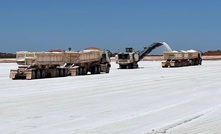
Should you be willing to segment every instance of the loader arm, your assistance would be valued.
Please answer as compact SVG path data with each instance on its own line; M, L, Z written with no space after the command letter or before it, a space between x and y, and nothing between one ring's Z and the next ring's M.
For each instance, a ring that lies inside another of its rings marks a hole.
M149 46L144 48L144 50L142 50L139 54L139 61L143 59L145 55L146 55L153 51L154 49L163 45L165 45L165 43L163 42L158 42L154 43L150 45ZM171 51L173 50L168 50Z

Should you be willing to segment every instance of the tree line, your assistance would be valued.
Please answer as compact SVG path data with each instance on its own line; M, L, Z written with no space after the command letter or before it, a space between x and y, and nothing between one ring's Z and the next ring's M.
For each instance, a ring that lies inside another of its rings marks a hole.
M11 53L6 53L0 52L0 58L16 58L16 55Z

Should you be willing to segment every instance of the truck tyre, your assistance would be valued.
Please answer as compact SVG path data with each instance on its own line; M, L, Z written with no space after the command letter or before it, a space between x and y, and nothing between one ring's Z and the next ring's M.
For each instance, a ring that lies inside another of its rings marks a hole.
M46 73L44 69L43 69L41 73L42 78L45 78L46 77Z
M199 63L199 59L196 59L195 61L195 65L198 65Z
M133 63L133 67L134 69L138 68L138 64L137 63Z
M81 69L79 68L77 69L78 75L81 75Z
M105 73L109 73L110 69L109 65L108 67L107 65Z
M60 71L58 67L56 70L56 77L60 77Z
M39 70L37 70L36 75L37 80L38 79L41 78L41 71Z
M59 69L60 71L60 76L63 77L64 75L64 69Z
M195 61L193 60L191 60L191 65L192 67L195 63Z
M85 68L83 68L83 74L86 75L87 75L87 69Z
M83 68L80 68L80 75L83 75Z
M125 69L127 67L124 65L120 65L120 69Z
M32 70L32 74L31 79L36 79L36 71L34 70Z
M94 74L97 74L98 73L98 69L96 65L94 68Z
M37 70L37 76L35 77L39 78L42 78L41 70Z
M202 65L202 60L201 58L199 64Z
M180 67L181 65L181 63L177 61L175 63L175 67Z
M76 76L80 75L79 74L79 68L76 68Z
M81 69L82 70L81 73L82 71L81 75L85 75L85 71L83 66Z
M82 75L83 73L83 68L79 67L81 68L78 68L78 75Z
M100 74L101 70L100 66L97 66L97 74Z
M64 70L64 76L68 76L68 71L66 67Z
M90 67L90 70L91 74L94 74L94 67Z

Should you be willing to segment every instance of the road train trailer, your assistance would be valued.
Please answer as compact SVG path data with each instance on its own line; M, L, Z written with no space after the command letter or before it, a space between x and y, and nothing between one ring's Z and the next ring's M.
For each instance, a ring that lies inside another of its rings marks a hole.
M10 70L10 76L8 76L12 79L35 79L44 78L69 76L85 75L89 73L94 74L99 74L103 72L105 73L109 73L111 65L110 64L110 60L108 51L104 50L100 50L99 48L91 47L92 48L87 48L81 51L73 51L51 52L30 52L24 51L16 52L16 61L18 65L18 69Z
M202 53L200 51L192 50L185 51L181 50L183 51L176 51L168 52L164 52L163 55L164 61L162 61L162 67L179 67L186 66L201 65L202 63Z

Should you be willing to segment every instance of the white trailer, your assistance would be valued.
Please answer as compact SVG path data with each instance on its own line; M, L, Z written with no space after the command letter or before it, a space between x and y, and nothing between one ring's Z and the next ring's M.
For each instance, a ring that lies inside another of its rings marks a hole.
M165 52L163 53L164 61L163 60L162 63L161 62L163 68L164 67L177 67L186 66L197 65L201 65L202 63L202 55L200 51L191 50L185 51L182 50L180 51Z
M103 51L97 48L88 48L86 49L78 52L74 51L52 52L29 52L25 51L17 52L16 55L16 61L18 65L18 69L11 70L10 73L10 78L13 79L36 79L48 77L61 77L70 75L73 76L80 75L84 75L88 73L89 72L91 72L91 74L98 74L101 72L109 73L110 67L110 60L108 54L108 52L104 50Z

